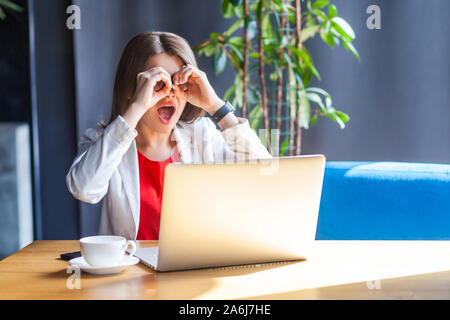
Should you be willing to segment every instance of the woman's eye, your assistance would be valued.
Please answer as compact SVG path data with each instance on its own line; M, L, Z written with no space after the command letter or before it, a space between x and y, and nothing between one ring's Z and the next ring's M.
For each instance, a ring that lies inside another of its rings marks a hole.
M156 92L160 91L165 87L165 83L164 82L160 80L161 81L159 81L155 84L154 89Z
M189 91L188 90L188 84L186 83L179 85L180 89L185 92Z

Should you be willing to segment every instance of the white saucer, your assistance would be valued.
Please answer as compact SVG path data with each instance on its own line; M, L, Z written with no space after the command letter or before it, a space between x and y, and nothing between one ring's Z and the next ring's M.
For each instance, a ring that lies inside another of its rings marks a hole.
M137 264L140 260L133 256L127 256L118 264L113 266L99 267L92 267L85 261L83 257L80 257L72 259L68 262L71 266L78 267L83 271L88 273L100 275L114 274L120 272L129 266Z

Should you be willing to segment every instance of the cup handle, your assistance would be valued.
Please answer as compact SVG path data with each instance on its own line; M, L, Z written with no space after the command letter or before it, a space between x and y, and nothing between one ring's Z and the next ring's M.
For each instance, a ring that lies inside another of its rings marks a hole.
M131 251L129 252L129 256L132 257L136 251L136 245L135 241L131 240L128 240L125 245L125 250L127 250L131 245Z

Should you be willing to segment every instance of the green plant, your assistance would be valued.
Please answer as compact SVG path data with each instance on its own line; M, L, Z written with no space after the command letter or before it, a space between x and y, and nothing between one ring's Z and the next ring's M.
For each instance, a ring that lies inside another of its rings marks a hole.
M3 20L6 18L6 14L4 9L9 10L15 12L21 12L22 10L22 8L18 5L8 0L0 0L0 19Z
M355 38L355 34L352 28L343 18L339 17L337 7L328 0L304 1L303 8L298 0L222 0L222 16L236 19L227 30L221 33L213 32L208 39L195 46L194 50L200 55L211 57L216 75L223 73L228 61L236 72L235 83L225 92L224 100L229 100L240 109L243 116L249 118L251 127L256 130L263 126L266 130L265 136L260 139L270 147L269 129L284 129L289 133L281 143L279 134L272 143L279 149L281 155L301 154L301 130L315 124L320 116L325 116L336 122L343 129L350 116L334 107L330 94L321 88L311 87L310 83L313 76L320 80L320 75L314 64L313 60L304 43L318 34L330 47L342 46L360 60L359 54L352 43Z

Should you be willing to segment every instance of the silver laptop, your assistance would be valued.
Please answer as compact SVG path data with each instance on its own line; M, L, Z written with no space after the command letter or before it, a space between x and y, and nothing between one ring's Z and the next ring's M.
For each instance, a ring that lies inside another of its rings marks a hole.
M242 265L307 259L315 237L326 158L322 155L309 155L307 156L285 157L234 163L212 164L191 164L173 163L166 166L162 202L159 247L138 248L135 254L144 264L158 271L169 271Z

